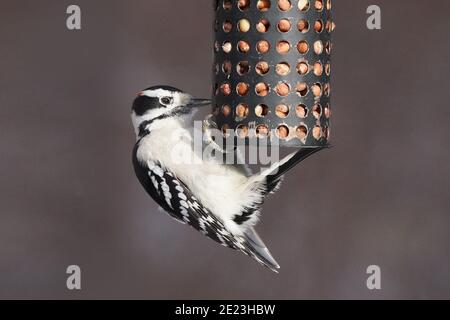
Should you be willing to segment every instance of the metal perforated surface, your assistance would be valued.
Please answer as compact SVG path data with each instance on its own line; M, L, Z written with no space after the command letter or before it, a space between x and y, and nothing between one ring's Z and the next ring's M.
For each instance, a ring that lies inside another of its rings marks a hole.
M214 1L215 17L214 30L215 34L214 51L213 98L215 110L215 120L219 128L236 130L241 137L264 137L265 128L269 129L272 142L279 140L274 137L280 137L281 144L285 146L322 146L328 144L330 125L330 61L332 21L331 16L331 2L327 0L290 0L291 8L286 11L281 10L277 0L266 1L250 0ZM267 41L270 46L266 53L262 53L258 48L259 41ZM281 70L289 64L290 70L288 74L279 74L276 67L282 62ZM303 11L299 9L299 2L308 4L308 9ZM306 21L309 27L304 29L299 28L299 24ZM264 97L260 94L265 92L263 83L270 89ZM308 90L297 90L301 84L306 84ZM261 6L267 5L271 6L266 10L260 10ZM249 4L240 10L239 4ZM289 51L285 53L279 51L288 47ZM261 32L267 27L267 32Z

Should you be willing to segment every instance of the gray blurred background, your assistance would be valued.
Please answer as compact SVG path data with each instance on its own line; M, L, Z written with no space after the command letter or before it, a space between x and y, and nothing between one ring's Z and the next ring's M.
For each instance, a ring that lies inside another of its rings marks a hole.
M171 84L199 96L210 96L212 48L212 6L209 0L182 1L130 0L76 0L82 11L82 31L71 32L66 29L66 9L73 1L45 0L1 0L0 9L0 298L108 298L245 299L450 298L450 231L449 161L450 118L448 76L450 72L450 1L428 3L406 0L342 0L334 2L334 14L338 27L334 35L333 70L333 149L320 153L307 161L287 178L282 190L267 201L259 231L282 267L280 275L275 275L242 255L218 246L189 228L176 223L159 211L135 179L130 158L135 138L129 119L131 101L138 90L159 83ZM66 288L66 267L73 264L82 267L82 291L70 293ZM371 31L366 28L366 9L371 3L382 6L382 31ZM372 292L366 288L366 268L373 264L382 267L382 291Z

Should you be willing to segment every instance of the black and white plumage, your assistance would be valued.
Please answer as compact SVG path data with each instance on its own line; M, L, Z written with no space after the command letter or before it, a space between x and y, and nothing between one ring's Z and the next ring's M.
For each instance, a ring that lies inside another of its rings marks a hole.
M276 273L280 267L253 228L258 222L262 205L267 195L276 191L279 187L284 174L294 165L321 149L304 149L290 155L261 174L248 176L241 166L226 165L210 159L204 159L193 147L194 136L191 117L196 107L210 105L210 100L198 100L176 88L165 86L156 86L142 91L133 103L132 118L137 137L137 142L133 151L133 164L137 177L149 195L172 217L181 223L189 225L208 237L225 246L245 253Z

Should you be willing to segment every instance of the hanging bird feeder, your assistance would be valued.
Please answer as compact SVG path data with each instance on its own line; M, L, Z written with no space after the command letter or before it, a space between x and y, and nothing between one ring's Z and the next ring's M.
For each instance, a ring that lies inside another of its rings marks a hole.
M214 121L219 129L224 131L233 130L239 139L267 139L273 144L292 147L323 147L328 145L330 130L330 82L331 66L330 62L331 42L331 33L334 28L331 13L331 0L215 0L214 43L214 87L213 91Z

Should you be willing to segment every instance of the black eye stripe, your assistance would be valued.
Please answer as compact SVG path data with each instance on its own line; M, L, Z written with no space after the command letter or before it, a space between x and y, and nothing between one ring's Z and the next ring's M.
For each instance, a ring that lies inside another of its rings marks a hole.
M161 108L165 108L173 104L174 100L174 98L169 96L165 97L157 98L159 97L149 97L144 95L136 98L133 103L132 110L135 112L137 116L141 116L145 114L149 110Z
M149 110L155 108L159 107L159 99L145 96L139 96L134 101L132 109L135 111L136 115L140 116L144 114Z

